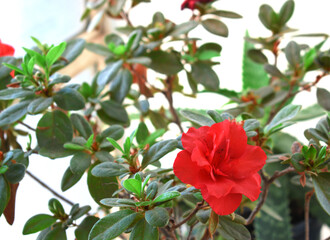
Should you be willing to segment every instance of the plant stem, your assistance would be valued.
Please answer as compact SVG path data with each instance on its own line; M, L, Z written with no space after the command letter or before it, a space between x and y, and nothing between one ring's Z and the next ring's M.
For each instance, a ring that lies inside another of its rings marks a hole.
M57 197L64 201L65 202L70 205L73 206L74 204L73 202L67 199L58 193L46 184L41 180L34 175L29 171L27 169L26 173L32 178L45 188L48 190Z
M311 197L312 197L314 193L314 189L306 193L305 198L305 207L304 209L305 213L304 211L305 223L305 240L309 240L309 213L310 203Z
M19 121L17 122L29 129L33 131L35 131L37 130L33 128L25 123L21 121Z
M296 170L292 167L289 167L281 171L276 171L271 178L266 178L266 176L263 177L264 182L262 194L260 199L257 205L246 220L246 221L245 225L248 225L252 223L255 217L265 202L267 197L270 185L278 178L282 176L287 174L288 173L293 172Z
M178 228L179 227L188 221L201 209L207 206L202 204L204 204L204 200L201 202L197 203L197 204L194 210L183 220L177 224L174 224L172 227L172 229Z

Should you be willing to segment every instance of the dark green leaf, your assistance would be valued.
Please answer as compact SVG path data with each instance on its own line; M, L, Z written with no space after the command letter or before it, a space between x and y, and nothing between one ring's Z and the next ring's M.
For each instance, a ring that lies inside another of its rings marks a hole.
M16 104L12 105L4 110L0 113L0 127L2 127L6 125L8 125L17 121L21 119L27 112L27 106L28 106L30 102L28 101L24 101Z
M105 199L103 198L108 198L112 197L113 193L118 190L118 185L117 178L115 177L101 177L103 178L93 176L91 172L92 172L93 168L98 164L94 164L90 168L88 172L87 181L88 187L90 194L96 203L100 204L100 200Z
M317 199L324 210L330 215L330 187L329 189L330 183L330 173L328 172L321 172L323 173L319 173L318 176L316 176L312 175L313 183Z
M189 110L183 110L179 112L181 113L180 114L187 119L201 126L210 126L214 124L215 122L211 119L210 118L198 113L193 112Z
M142 216L142 215L131 210L123 210L116 212L112 213L101 219L94 225L89 235L89 240L108 240L116 238L118 236L133 224L143 217Z
M62 76L57 77L51 81L50 80L49 86L54 86L55 84L66 83L70 81L71 79L71 77L66 75L62 75Z
M39 214L30 218L25 224L23 230L23 235L25 235L35 233L40 231L44 229L49 227L56 222L57 219L55 217L45 214Z
M247 54L248 54L248 58L249 56L254 62L262 64L268 63L268 59L267 58L262 52L260 49L250 49Z
M272 76L278 77L278 78L282 79L286 78L285 77L276 66L268 64L267 64L265 65L264 66L264 70Z
M208 110L207 113L212 119L215 123L218 123L223 121L223 120L220 114L216 111L212 110Z
M167 140L156 143L150 147L150 148L144 156L142 162L142 169L143 169L149 165L157 161L163 157L168 153L174 150L177 146L177 140Z
M285 49L285 54L287 59L291 66L295 69L299 67L301 58L300 53L300 48L298 44L296 42L292 41L290 42L289 42Z
M74 39L67 42L66 48L62 55L62 57L66 59L69 63L73 62L82 52L85 46L85 40L83 39Z
M34 95L34 92L30 90L26 89L19 88L15 88L13 89L4 89L0 91L0 100L10 100L19 98L23 98L25 97Z
M157 197L152 201L153 203L162 202L168 201L173 199L181 195L179 192L175 191L169 191L171 192L166 192L162 194Z
M54 198L53 198L49 200L48 205L49 210L54 214L60 216L64 216L65 214L65 213L64 209L62 205L59 201L60 200L58 200Z
M260 122L258 120L254 119L248 119L244 121L244 125L243 127L246 132L254 130L258 128L259 128L260 124Z
M135 201L131 199L115 198L105 198L100 201L102 204L111 207L135 207Z
M64 191L68 190L70 188L78 182L81 178L83 174L84 173L76 174L72 173L72 172L69 166L62 177L61 186L61 190Z
M141 56L139 57L134 57L129 59L128 58L126 62L128 63L135 64L140 64L145 65L147 66L151 64L151 59L147 57Z
M12 70L8 67L3 65L4 64L10 64L10 66L14 66L14 68L20 70L16 73L22 73L22 70L16 67L16 59L14 57L8 56L4 56L6 57L0 57L0 79L2 79L8 77L8 76Z
M110 3L110 7L109 10L112 16L118 16L122 10L125 4L126 0L115 0L117 1L113 1Z
M242 16L234 12L222 10L219 10L215 11L209 13L215 15L226 18L231 18L235 19L242 18Z
M54 95L54 100L59 107L65 110L79 110L85 107L85 100L83 96L77 91L71 88L67 87L65 88L63 88Z
M158 227L164 227L168 224L169 220L169 215L168 211L164 208L160 207L157 207L153 209L145 212L145 219L151 226Z
M297 114L292 120L295 121L303 121L311 119L322 116L324 113L324 111L320 105L316 104L313 105L304 109Z
M124 130L122 126L118 125L112 125L112 126L108 128L101 133L101 138L103 139L109 137L113 139L118 140L124 135Z
M147 126L144 122L140 122L137 130L136 139L138 143L138 144L142 144L146 139L148 137L149 133Z
M183 69L183 65L181 63L179 59L174 53L170 53L159 50L155 51L153 51L147 55L152 61L149 67L154 70L160 73L168 75L173 75L179 72Z
M91 230L94 225L94 224L100 219L94 216L87 216L79 225L76 229L75 232L75 236L77 240L88 240L88 236Z
M80 209L76 212L72 214L72 219L74 220L78 219L89 212L91 209L91 207L89 206L84 206L80 208L78 208Z
M112 56L113 56L113 55L106 46L94 43L87 43L86 45L86 49L95 53L99 55L107 57Z
M171 32L168 34L175 37L178 37L180 35L185 34L189 32L194 29L194 28L198 26L198 22L194 21L189 21L175 26Z
M274 11L269 5L265 4L264 3L261 7L260 5L259 14L259 18L263 25L268 29L273 31L279 29L275 29L274 26L275 22L273 21L277 20L277 15Z
M283 6L282 6L280 10L279 15L280 24L283 26L287 23L292 16L294 9L294 5L295 7L294 1L290 0L288 1L286 1Z
M105 85L111 81L116 75L119 70L122 66L123 62L123 60L119 60L110 64L104 69L102 70L98 76L97 81L97 82L100 87L100 91L102 91Z
M71 143L66 143L63 145L65 149L72 150L85 150L86 148L87 147L74 143L73 143L69 142Z
M102 162L113 162L114 160L113 156L108 153L110 152L106 151L99 151L95 153L95 155L96 159Z
M210 65L201 61L197 61L191 65L191 73L194 80L201 84L206 88L214 91L218 90L219 86L219 78Z
M37 98L30 102L29 107L28 105L27 111L31 114L37 114L42 112L48 109L48 108L53 102L53 98L51 97L47 98L41 97L39 98Z
M116 102L109 100L99 103L101 104L102 111L108 118L112 119L112 121L121 123L125 123L129 122L128 114L127 113L124 107L120 104ZM100 112L102 114L100 110L99 109L98 113L101 118Z
M73 131L72 126L70 121L66 114L58 110L54 110L56 111L46 113L43 117L39 120L37 128L36 133L37 138L40 149L39 153L44 156L52 158L64 157L71 153L63 147L64 143L72 141Z
M208 31L216 35L224 37L228 37L228 29L226 25L221 21L216 19L207 19L202 21L202 26Z
M3 175L0 175L0 216L1 216L6 207L7 204L10 198L10 187L7 181L6 180Z
M323 107L326 111L330 111L330 92L323 88L317 88L317 100L319 105Z
M196 217L201 223L206 224L210 217L211 209L208 209L204 210L203 209L199 210L196 214Z
M62 42L57 46L52 47L48 52L46 56L46 61L48 66L49 66L53 65L63 53L65 51L66 47L66 42Z
M88 167L90 166L91 162L91 155L84 152L77 152L79 153L75 153L70 162L70 168L73 174L83 174Z
M93 175L97 177L112 177L119 176L129 171L122 165L117 163L111 162L104 162L95 166L92 171L92 175Z
M75 130L76 129L79 133L80 135L86 139L87 139L91 136L93 132L91 127L87 120L82 116L78 114L73 113L72 115L71 113L70 119Z
M12 165L8 169L5 174L6 178L10 183L14 184L20 182L23 178L25 174L26 168L25 164L17 163Z
M130 235L130 240L158 240L159 238L159 233L157 227L154 227L148 223L145 219L141 219L134 227Z
M250 240L251 238L251 236L249 232L244 225L236 223L230 219L229 219L224 216L219 216L219 220L220 232L221 236L227 239L234 240L238 239L241 240Z
M130 90L130 89L133 79L131 72L127 69L121 69L114 78L111 84L110 89L111 99L121 104Z
M64 228L62 228L62 224L59 224L57 225L49 231L43 239L44 240L67 240L67 238L66 233Z

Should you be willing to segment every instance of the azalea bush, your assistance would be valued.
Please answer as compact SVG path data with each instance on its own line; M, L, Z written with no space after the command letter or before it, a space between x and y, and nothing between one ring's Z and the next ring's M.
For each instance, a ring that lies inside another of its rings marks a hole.
M294 11L294 1L287 0L278 11L267 4L260 6L258 18L270 34L266 38L246 35L243 57L242 88L240 92L222 88L215 67L219 62L222 46L196 34L195 29L201 28L220 38L227 37L229 32L225 18L231 18L244 21L237 12L215 8L217 0L184 0L180 10L191 12L190 19L176 24L157 11L148 25L138 27L130 17L130 10L141 4L148 5L148 0L89 1L82 19L92 18L90 29L96 27L100 20L108 18L125 24L106 36L103 44L89 43L82 39L76 39L56 45L45 44L33 37L36 47L24 49L26 53L23 58L15 58L14 49L9 43L0 43L0 137L1 141L0 164L0 212L10 225L14 222L16 192L21 190L19 184L26 174L43 183L27 169L36 154L55 160L65 157L72 158L60 184L63 193L57 193L44 184L55 196L48 201L49 213L34 213L22 229L23 235L39 233L37 240L67 239L66 230L74 227L76 240L127 239L218 239L277 239L317 239L318 232L310 231L311 219L328 225L330 210L329 174L330 150L330 92L317 86L320 81L327 81L330 68L330 50L325 48L329 35L295 33L295 38L287 39L287 34L298 30L289 27L289 21ZM71 77L59 72L74 61L85 49L103 56L106 66L87 82L70 84ZM177 109L173 93L184 95L187 100L211 93L209 102L217 95L227 98L229 104L217 109ZM73 187L86 174L89 193L99 208L92 212L90 206L81 206L65 198L65 191ZM298 122L319 117L318 124L305 129L299 129L306 137L307 145L282 130ZM317 102L305 109L291 103L298 94L316 88ZM317 38L318 43L312 47L300 41L300 36ZM35 128L30 125L27 115L36 115L40 117ZM292 231L298 218L303 221L304 230ZM162 167L162 163L170 157L173 167ZM70 211L64 211L63 202L72 206ZM27 145L21 145L18 140L24 138ZM30 141L33 134L38 142ZM19 130L20 125L29 131ZM285 62L280 67L279 60Z

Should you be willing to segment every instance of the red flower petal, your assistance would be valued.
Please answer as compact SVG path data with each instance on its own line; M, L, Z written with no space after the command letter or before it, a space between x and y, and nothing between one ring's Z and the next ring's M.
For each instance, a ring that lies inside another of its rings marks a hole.
M231 159L230 164L221 167L221 170L231 176L237 179L240 179L245 178L249 176L258 172L264 165L267 158L267 156L263 150L259 147L257 146L247 145L244 154L239 157L240 158L235 159Z
M191 155L191 160L195 162L199 167L206 167L209 171L211 168L210 163L206 157L207 151L208 151L205 145L200 142L198 142L195 144L199 146L197 147L195 147L192 152Z
M207 182L206 178L207 179L205 176L204 179L203 177L205 186L203 189L203 197L204 195L207 197L212 195L213 196L217 198L219 198L228 195L231 191L234 186L235 186L235 182L234 182L229 179L225 177L219 176L217 176L214 182L210 176Z
M231 193L239 193L244 195L250 199L251 201L255 201L257 200L259 196L261 191L260 192L261 186L260 187L261 182L261 178L259 174L257 173L253 175L240 181L236 181L236 184L231 191Z
M184 150L180 152L179 152L174 162L173 169L174 173L183 183L190 184L196 187L195 185L197 184L197 180L196 176L198 175L198 168L196 164L191 161L190 153ZM196 177L191 177L194 176Z
M196 141L200 141L204 139L210 127L206 126L204 126L197 129L192 127L192 128L189 129L187 133L183 133L181 138L182 144L185 150L189 151L187 152L192 152L196 145Z
M210 195L206 198L203 194L203 190L202 193L203 197L210 206L214 212L215 212L219 215L227 215L232 213L238 208L240 204L242 199L242 195L240 194L230 194L220 198Z
M3 44L0 40L0 57L9 56L13 56L15 51L15 50L12 46L5 44Z

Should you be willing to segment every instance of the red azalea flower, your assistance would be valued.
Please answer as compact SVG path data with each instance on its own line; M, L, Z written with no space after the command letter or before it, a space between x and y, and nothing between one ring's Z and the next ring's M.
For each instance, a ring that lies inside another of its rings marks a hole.
M260 193L261 183L261 179L258 172L264 165L267 157L264 151L258 146L247 145L247 136L242 126L235 122L226 120L210 126L203 126L198 129L191 127L186 134L184 133L181 138L184 150L178 153L173 166L174 174L183 182L194 186L195 188L200 189L203 197L214 211L219 215L226 215L232 213L239 207L243 194L253 201L257 200Z
M182 3L181 8L182 11L184 8L188 8L192 10L196 8L196 3L203 3L203 4L212 2L213 1L215 0L186 0Z
M5 44L2 43L0 39L0 57L9 56L13 56L15 51L15 50L12 46Z

